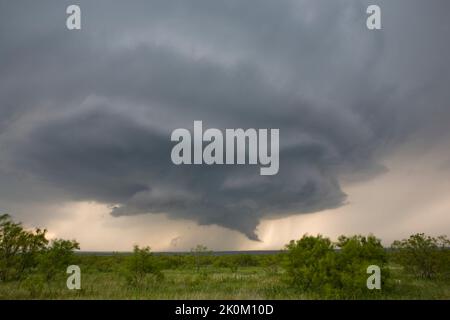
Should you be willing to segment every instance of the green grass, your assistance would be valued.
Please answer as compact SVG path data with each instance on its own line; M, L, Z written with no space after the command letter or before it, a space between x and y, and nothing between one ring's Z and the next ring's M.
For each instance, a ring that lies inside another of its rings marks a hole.
M241 268L238 272L234 273L225 269L210 267L198 272L194 269L172 270L164 270L164 280L159 280L149 274L144 283L138 286L130 286L117 273L107 272L103 273L97 272L90 272L82 275L82 289L78 291L70 291L65 286L65 278L61 278L43 286L41 290L34 292L20 282L12 282L0 284L0 298L7 299L27 299L31 298L42 299L166 299L279 299L288 298L295 299L304 297L295 293L276 275L268 276L262 268L254 267Z
M170 270L164 270L164 280L159 280L149 274L140 286L132 286L127 284L119 272L101 272L92 269L82 273L82 290L72 290L66 289L66 278L62 275L48 283L43 281L31 280L0 283L0 299L7 299L319 299L323 297L299 292L290 286L284 277L282 269L275 273L268 273L263 267L240 267L235 273L227 268L208 266L199 271L189 268ZM391 266L393 285L389 292L382 292L373 297L383 299L450 299L450 283L446 281L419 280L404 274L402 269L396 266Z

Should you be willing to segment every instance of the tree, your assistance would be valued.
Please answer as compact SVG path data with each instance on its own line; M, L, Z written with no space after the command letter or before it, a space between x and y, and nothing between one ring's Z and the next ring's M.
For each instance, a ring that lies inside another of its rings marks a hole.
M72 264L74 257L73 251L79 248L79 244L74 240L67 240L57 239L52 241L50 245L46 237L46 229L42 230L38 228L34 230L25 230L21 223L14 222L9 215L5 214L0 216L0 280L5 281L22 279L27 277L30 272L37 271L44 275L46 280L50 280L59 272L64 273L68 265Z
M207 246L201 245L197 245L196 247L191 249L191 253L194 260L194 265L196 269L197 273L199 271L201 267L207 265L210 261L210 257L212 253L213 252L206 247Z
M282 254L271 254L264 256L261 260L261 264L267 274L272 275L274 275L278 273L280 265L280 263L283 259L283 258Z
M324 297L341 298L354 298L366 296L370 294L376 294L375 291L368 290L366 283L367 277L367 267L371 265L378 265L382 271L382 283L387 284L389 279L389 273L387 269L387 254L379 239L371 235L366 237L358 235L349 237L340 236L338 242L334 243L329 239L321 236L311 236L305 235L299 240L290 242L287 246L286 259L287 259L286 268L287 274L291 281L292 285L305 291L315 292Z
M44 275L46 280L48 281L52 279L59 274L61 275L65 273L68 266L74 263L75 259L74 250L80 250L79 243L74 240L54 239L56 240L52 240L51 245L44 249L40 252L38 262L39 260L38 268L40 272Z
M25 273L37 265L37 258L40 251L44 249L48 243L48 241L45 236L46 234L46 230L36 229L33 231L29 231L24 229L21 223L15 223L8 214L0 215L0 280L3 281L18 279L25 275Z
M450 240L445 236L434 237L428 236L423 233L419 233L410 236L408 239L398 240L394 241L392 246L394 258L399 264L403 266L406 271L418 277L429 279L439 277L450 277Z
M127 258L126 263L125 273L125 277L128 283L135 286L139 286L144 285L147 274L154 275L158 279L163 279L163 273L161 272L161 268L151 251L150 247L146 247L140 248L139 246L135 245L133 250L133 254Z
M367 270L368 266L375 265L379 267L381 272L381 287L384 289L389 289L390 283L390 274L387 265L387 253L385 249L381 244L381 240L372 235L366 236L357 235L349 237L340 236L336 244L337 250L337 264L339 272L335 275L338 277L338 285L344 297L349 298L355 298L369 294L366 283L368 275ZM377 291L370 291L370 294L376 294Z
M286 269L287 273L290 278L293 285L303 290L318 290L327 285L331 284L333 280L331 276L335 267L335 261L334 246L330 239L322 237L321 235L315 236L304 235L301 239L296 241L292 240L286 247L287 251L286 257L287 257Z

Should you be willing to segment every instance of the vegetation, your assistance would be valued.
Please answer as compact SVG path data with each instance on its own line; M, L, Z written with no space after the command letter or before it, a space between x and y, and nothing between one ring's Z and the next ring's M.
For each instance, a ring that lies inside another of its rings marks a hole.
M287 246L287 260L285 266L290 282L301 291L318 294L323 297L336 298L371 298L380 293L376 290L368 290L366 285L367 277L367 267L373 265L379 266L381 270L383 286L386 290L390 275L387 265L387 253L381 244L380 240L371 235L366 236L339 237L338 242L334 243L329 239L321 236L311 236L305 235L299 240L290 242Z
M141 248L140 249L138 245L134 246L133 254L127 257L126 256L125 264L124 275L129 285L134 286L141 287L146 285L146 281L149 275L154 276L158 280L162 280L163 274L157 260L151 252L149 247Z
M59 272L65 272L66 267L74 260L73 250L79 249L79 244L73 240L54 239L50 245L46 237L46 230L36 229L32 231L25 230L20 223L14 223L9 215L0 215L0 281L4 281L19 280L25 278L31 273L42 273L47 281L53 279Z
M202 245L197 245L196 247L191 249L191 254L193 258L193 263L197 272L198 272L206 265L210 264L211 262L211 255L212 253L206 246Z
M40 273L44 276L46 281L50 281L59 275L65 274L67 267L75 263L76 259L73 251L79 249L79 244L73 240L68 240L56 239L52 241L50 246L44 248L38 253L36 266L37 264L38 273Z
M325 299L450 299L449 262L449 242L446 237L433 238L422 234L413 235L408 239L394 242L391 249L383 248L379 239L373 236L341 236L335 243L326 237L305 235L299 240L290 242L280 253L255 255L246 254L217 255L201 244L185 254L153 254L149 247L135 246L133 252L128 254L92 255L74 252L80 247L76 241L57 239L51 242L47 241L45 229L25 230L21 224L13 222L9 216L3 214L0 218L0 299ZM66 286L66 267L72 264L81 266L81 290L69 290ZM371 265L378 265L381 271L381 290L369 290L365 284L369 275L366 268Z
M450 279L450 240L448 240L446 236L442 236L435 238L422 233L412 235L407 239L399 241L395 241L392 246L394 253L394 260L404 267L406 271L418 277L428 279L438 278L445 279Z

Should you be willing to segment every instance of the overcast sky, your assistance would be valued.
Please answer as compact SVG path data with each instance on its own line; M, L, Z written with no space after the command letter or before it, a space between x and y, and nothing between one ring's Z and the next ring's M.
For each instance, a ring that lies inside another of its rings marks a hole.
M82 30L66 30L66 8L72 1L0 1L0 212L8 212L27 226L47 227L51 237L77 238L83 250L127 250L136 243L160 250L186 250L200 242L214 249L276 249L305 233L322 233L333 238L340 234L373 233L388 243L413 233L450 234L450 18L450 3L446 0L359 1L355 0L225 0L77 1L82 11ZM171 132L178 127L192 130L194 120L202 120L204 128L280 128L280 170L276 176L260 176L258 166L175 166L171 160ZM370 3L381 6L382 30L371 31L366 28L366 8Z

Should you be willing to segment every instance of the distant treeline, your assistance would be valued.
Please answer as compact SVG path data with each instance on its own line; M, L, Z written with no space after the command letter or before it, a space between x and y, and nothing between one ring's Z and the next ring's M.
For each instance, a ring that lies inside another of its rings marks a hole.
M277 254L282 252L282 250L237 250L235 251L211 251L211 255L215 256L236 255L244 254L257 255L262 255ZM99 256L104 256L125 255L129 255L133 254L133 251L77 251L76 254L79 255L83 255L90 256L88 255ZM153 254L157 256L163 256L168 255L166 256L179 255L189 255L193 253L190 251L154 251Z

